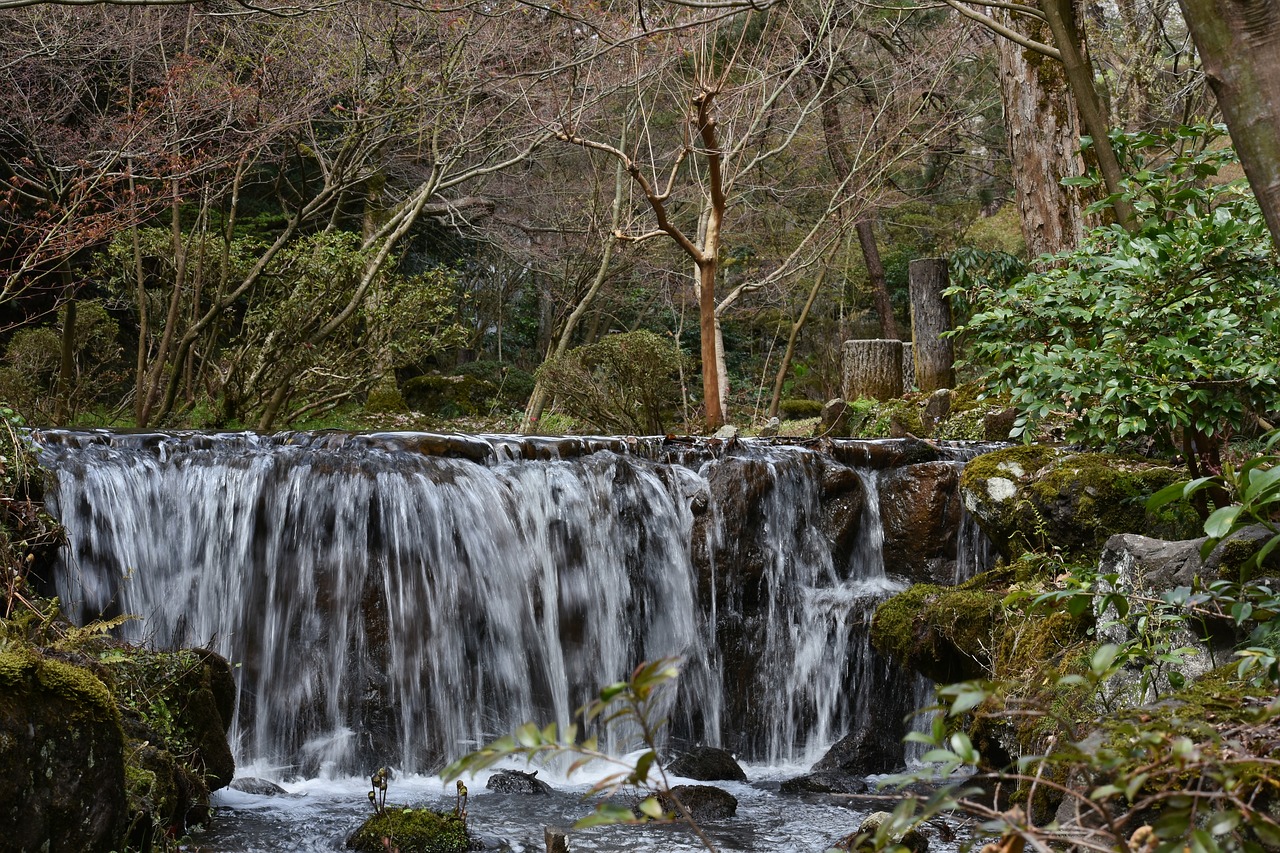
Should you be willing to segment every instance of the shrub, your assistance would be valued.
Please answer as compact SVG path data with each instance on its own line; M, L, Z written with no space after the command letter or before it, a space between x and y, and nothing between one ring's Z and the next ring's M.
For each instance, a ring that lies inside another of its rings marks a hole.
M538 374L546 382L549 391L569 413L601 431L659 435L671 421L680 398L678 376L687 359L673 342L647 331L611 335L596 343L576 348L544 364Z
M970 346L969 360L981 369L987 387L1008 391L1021 414L1015 435L1056 411L1068 413L1067 440L1106 446L1126 437L1150 437L1170 447L1182 436L1198 440L1196 450L1216 458L1216 444L1222 434L1252 423L1254 411L1269 411L1276 401L1280 343L1280 280L1265 221L1244 180L1216 182L1219 171L1236 160L1230 148L1209 149L1220 129L1201 126L1161 134L1132 134L1119 139L1133 170L1125 191L1143 221L1135 234L1113 224L1093 229L1077 252L1041 258L1037 269L1006 285L988 280L961 293L976 310L968 324L958 330Z

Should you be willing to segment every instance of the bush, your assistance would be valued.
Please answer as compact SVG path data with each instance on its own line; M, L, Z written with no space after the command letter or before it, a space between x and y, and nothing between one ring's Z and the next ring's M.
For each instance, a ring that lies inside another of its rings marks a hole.
M645 330L608 336L599 342L574 349L544 364L537 374L546 382L548 390L569 413L601 431L659 435L671 421L680 399L678 375L687 360L675 343Z
M1220 130L1201 125L1160 135L1134 134L1118 138L1133 170L1125 190L1143 222L1135 234L1113 224L1093 229L1077 252L1041 258L1035 270L1006 285L990 281L956 293L975 307L971 321L957 332L968 339L971 362L981 368L987 386L1008 391L1021 414L1015 434L1058 411L1068 413L1067 440L1107 446L1127 437L1151 437L1169 447L1183 434L1197 437L1199 451L1215 447L1219 435L1252 424L1254 412L1270 411L1277 398L1280 355L1280 278L1265 221L1244 180L1214 183L1222 168L1236 161L1231 149L1207 150ZM1183 147L1204 147L1196 153L1180 153Z

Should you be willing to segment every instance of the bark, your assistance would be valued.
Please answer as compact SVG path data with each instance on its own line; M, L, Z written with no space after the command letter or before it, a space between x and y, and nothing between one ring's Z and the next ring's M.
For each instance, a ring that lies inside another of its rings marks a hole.
M949 283L946 258L927 258L911 261L909 269L909 277L912 314L913 355L916 387L927 393L943 388L954 387L954 357L951 339L942 336L951 329L951 315L949 303L943 293Z
M55 395L55 404L53 419L55 425L64 425L68 419L71 411L72 386L74 375L77 302L73 295L70 269L65 259L60 266L65 290L68 297L65 303L60 343L60 362Z
M903 344L900 340L878 339L845 341L843 352L843 386L844 396L846 400L871 399L882 401L898 398L903 395L902 354Z
M1084 224L1076 192L1059 184L1063 178L1081 175L1083 165L1077 152L1079 145L1079 123L1074 101L1060 63L1003 38L996 40L1001 96L1004 110L1015 200L1029 257L1075 250L1083 236ZM1045 38L1044 25L1030 26L1016 24L1010 13L996 9L992 16L1042 42Z
M1261 207L1274 243L1280 248L1280 60L1280 6L1268 0L1178 0L1248 179Z

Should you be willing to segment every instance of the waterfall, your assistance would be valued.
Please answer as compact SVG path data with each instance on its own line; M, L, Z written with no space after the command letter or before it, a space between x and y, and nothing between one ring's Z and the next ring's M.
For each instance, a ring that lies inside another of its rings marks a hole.
M889 443L845 447L838 453L761 444L675 445L657 440L318 434L123 434L49 431L35 435L52 478L49 509L68 529L68 545L53 584L74 620L132 612L131 639L163 646L208 645L237 665L238 711L230 736L239 761L280 777L354 774L385 763L410 771L426 771L529 720L566 724L600 686L625 677L638 661L677 654L686 661L669 729L676 739L726 745L752 760L804 761L874 713L884 691L911 685L869 649L866 624L876 603L905 584L885 576L875 469L893 463L895 450ZM626 750L625 734L607 747Z

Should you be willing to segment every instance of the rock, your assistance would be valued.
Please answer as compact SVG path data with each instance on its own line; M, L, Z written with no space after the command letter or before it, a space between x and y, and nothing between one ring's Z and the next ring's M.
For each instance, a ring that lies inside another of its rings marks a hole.
M729 424L725 424L717 430L713 437L720 440L725 441L736 439L738 437L739 431L736 426Z
M228 787L239 792L260 796L288 796L288 792L274 782L254 777L240 777L232 780Z
M836 742L811 769L815 771L837 771L857 776L893 772L904 765L904 755L901 739L902 733L868 725L864 725Z
M831 437L847 437L850 432L849 406L841 397L830 400L823 406L817 431L821 435Z
M780 420L776 416L771 418L766 425L762 428L759 433L761 437L777 437L780 427Z
M870 789L865 780L849 773L837 770L821 770L783 781L779 789L780 793L787 794L863 794Z
M658 802L665 811L680 813L670 795L674 795L691 815L694 821L700 823L730 818L735 815L738 803L737 799L727 792L717 787L704 785L680 785L670 788L670 794L658 793Z
M1173 503L1152 514L1145 510L1146 497L1186 475L1182 470L1109 454L1068 452L1043 446L1024 446L1007 448L979 456L965 466L960 483L962 501L1004 559L1013 560L1025 552L1054 548L1071 557L1096 559L1110 535L1126 532L1177 538L1195 533L1199 523L1190 507Z
M980 588L967 582L962 586L953 588L927 584L918 584L883 603L876 609L871 628L871 641L877 651L939 683L945 683L989 677L995 628L1004 593Z
M835 845L836 849L851 851L870 851L878 848L871 841L885 823L892 820L892 815L887 812L874 812L866 817L859 826L856 832L846 837ZM912 853L926 853L929 846L928 838L920 830L912 828L908 830L898 838L892 839ZM861 836L862 842L857 841Z
M552 789L550 785L536 778L537 771L527 772L511 769L504 769L496 772L486 783L486 788L499 793L529 795L545 795L551 793Z
M948 417L951 409L953 392L949 389L943 388L935 391L927 398L921 417L922 422L927 433L932 434L936 427Z
M470 849L470 841L464 820L456 815L436 812L425 808L412 809L388 804L383 813L370 817L348 838L346 846L361 853L385 853L389 849L394 849L401 853L464 853ZM390 847L390 839L394 839L394 848Z
M747 781L747 776L730 752L715 747L699 746L686 752L668 765L667 771L678 776L703 781Z
M929 462L898 468L881 476L878 487L884 536L883 551L886 572L904 577L913 583L954 584L961 506L959 488L961 464L951 462Z
M7 828L0 839L0 851L109 851L121 848L129 819L125 791L124 740L118 711L105 684L89 670L40 654L28 648L11 648L0 652L0 824Z
M1006 441L1010 439L1010 434L1015 424L1017 417L1017 410L1010 408L996 411L990 411L983 414L982 418L983 436L986 441Z

